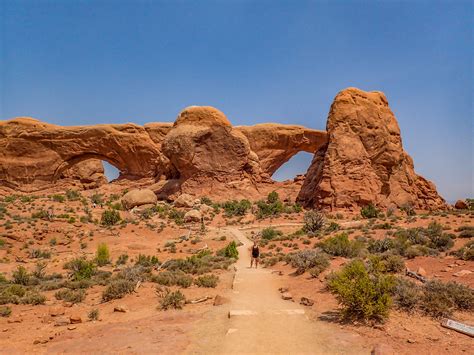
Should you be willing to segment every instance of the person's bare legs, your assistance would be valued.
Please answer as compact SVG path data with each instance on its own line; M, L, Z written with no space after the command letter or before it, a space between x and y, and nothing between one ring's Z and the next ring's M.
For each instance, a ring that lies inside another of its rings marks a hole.
M253 262L254 258L252 256L251 258L251 264L250 268L254 267L253 266Z
M258 260L260 259L256 258L255 259L256 270L258 267Z

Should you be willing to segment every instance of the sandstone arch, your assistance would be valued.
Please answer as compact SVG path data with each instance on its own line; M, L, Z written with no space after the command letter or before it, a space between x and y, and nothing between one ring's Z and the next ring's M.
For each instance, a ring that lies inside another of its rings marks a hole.
M261 168L268 176L272 176L274 172L298 152L303 151L314 154L317 150L327 142L327 133L323 131L311 129L302 126L294 125L287 125L271 123L265 123L252 126L240 126L235 128L242 132L248 139L250 144L250 148L257 154Z

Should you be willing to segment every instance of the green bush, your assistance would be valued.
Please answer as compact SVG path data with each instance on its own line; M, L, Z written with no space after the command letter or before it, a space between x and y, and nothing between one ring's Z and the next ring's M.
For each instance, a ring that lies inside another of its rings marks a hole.
M273 191L269 193L267 197L267 202L270 203L274 203L280 200L279 198L279 194L275 191Z
M25 295L21 298L21 303L24 304L35 305L39 305L44 304L46 300L45 296L35 291L27 291Z
M127 263L129 256L126 254L121 254L118 258L116 262L116 265L125 265Z
M52 195L51 197L53 201L63 203L65 200L65 196L61 194L54 194L56 195Z
M369 204L361 209L361 215L363 218L367 218L369 219L373 218L377 218L380 212L373 204Z
M179 290L171 292L167 289L165 293L162 298L161 296L160 304L159 308L162 310L175 309L182 309L184 306L186 302L185 296Z
M168 213L168 218L172 220L178 225L182 225L184 222L184 218L185 212L172 208Z
M197 286L202 287L210 288L214 288L216 287L219 280L218 276L211 274L207 275L203 275L198 277L194 282Z
M320 212L311 210L305 213L303 219L304 223L303 230L307 233L311 235L315 235L316 234L324 227L325 221L324 215Z
M305 271L310 270L311 276L316 277L323 271L328 268L330 264L329 259L327 255L317 250L306 249L288 254L286 257L286 261L294 268L296 268L296 274L299 275L304 273Z
M58 300L63 300L67 302L74 303L79 303L83 301L85 299L86 293L84 289L73 290L67 289L62 289L64 290L60 290L55 293L55 298Z
M348 264L340 271L331 275L328 282L329 289L336 297L342 308L343 315L347 318L369 320L382 320L388 316L392 300L390 294L394 285L394 280L392 276L383 275L373 276L369 274L362 261L358 260L354 260Z
M110 263L110 255L108 246L104 243L100 243L97 248L95 260L98 266L104 266Z
M164 267L168 270L173 271L180 270L186 273L192 274L194 275L198 274L198 275L210 272L215 269L227 269L228 267L235 259L226 257L224 254L225 252L225 248L218 252L220 255L215 256L203 253L202 252L196 255L194 255L185 259L173 259L166 263Z
M129 280L123 279L116 279L111 282L106 288L103 292L102 296L102 300L105 302L115 299L119 299L124 297L124 296L133 292L135 288L136 283Z
M261 200L256 202L258 208L257 213L257 219L261 219L269 217L275 217L279 215L284 211L284 207L283 203L279 200L269 203L271 202Z
M111 226L116 224L121 220L120 213L116 210L112 209L108 209L103 212L101 218L101 224L107 226Z
M267 240L271 240L277 237L282 235L283 233L280 231L271 227L266 227L268 228L263 229L261 233L261 235L262 239Z
M30 279L30 275L26 269L22 266L18 266L16 270L12 273L13 280L11 281L15 284L24 285L28 285Z
M90 279L96 272L96 267L93 261L86 260L85 258L76 258L64 264L64 268L71 271L71 276L72 280L77 281L85 280L86 279Z
M232 241L226 246L220 254L228 258L238 259L239 252L238 252L236 243L234 242L236 241Z
M251 207L251 203L249 200L243 199L239 201L235 200L229 201L225 201L222 205L223 210L224 208L225 216L229 217L238 216L244 216Z
M152 281L165 286L174 286L176 285L185 288L192 286L193 278L185 273L179 270L176 271L163 271L152 277Z
M335 256L352 257L358 256L364 246L362 242L354 240L355 241L350 241L346 233L343 233L327 239L317 244L321 249L328 254Z
M75 201L80 199L81 197L80 193L78 191L69 189L67 190L66 191L66 198L70 201Z
M139 254L139 255L135 263L135 265L139 265L145 267L151 267L156 266L160 264L158 257L149 255Z

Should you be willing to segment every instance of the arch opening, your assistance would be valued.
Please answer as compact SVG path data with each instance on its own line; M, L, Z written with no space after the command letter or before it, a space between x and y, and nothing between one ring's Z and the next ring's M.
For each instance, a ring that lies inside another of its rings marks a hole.
M294 179L297 175L301 175L306 173L311 163L315 153L309 153L304 151L300 151L294 155L286 162L279 167L272 175L272 179L276 181L281 181L290 180Z

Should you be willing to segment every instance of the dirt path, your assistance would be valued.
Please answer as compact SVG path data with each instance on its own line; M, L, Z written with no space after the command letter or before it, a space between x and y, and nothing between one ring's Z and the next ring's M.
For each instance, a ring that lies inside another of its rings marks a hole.
M267 269L249 269L250 257L249 250L251 243L238 228L226 228L228 232L233 234L243 245L239 247L239 259L237 263L233 289L229 295L231 302L223 306L215 307L197 327L195 337L192 341L193 346L189 348L188 353L233 353L310 354L368 354L371 350L360 347L361 341L360 336L341 330L337 325L319 321L309 320L305 309L296 302L286 301L282 299L278 290L279 279Z

